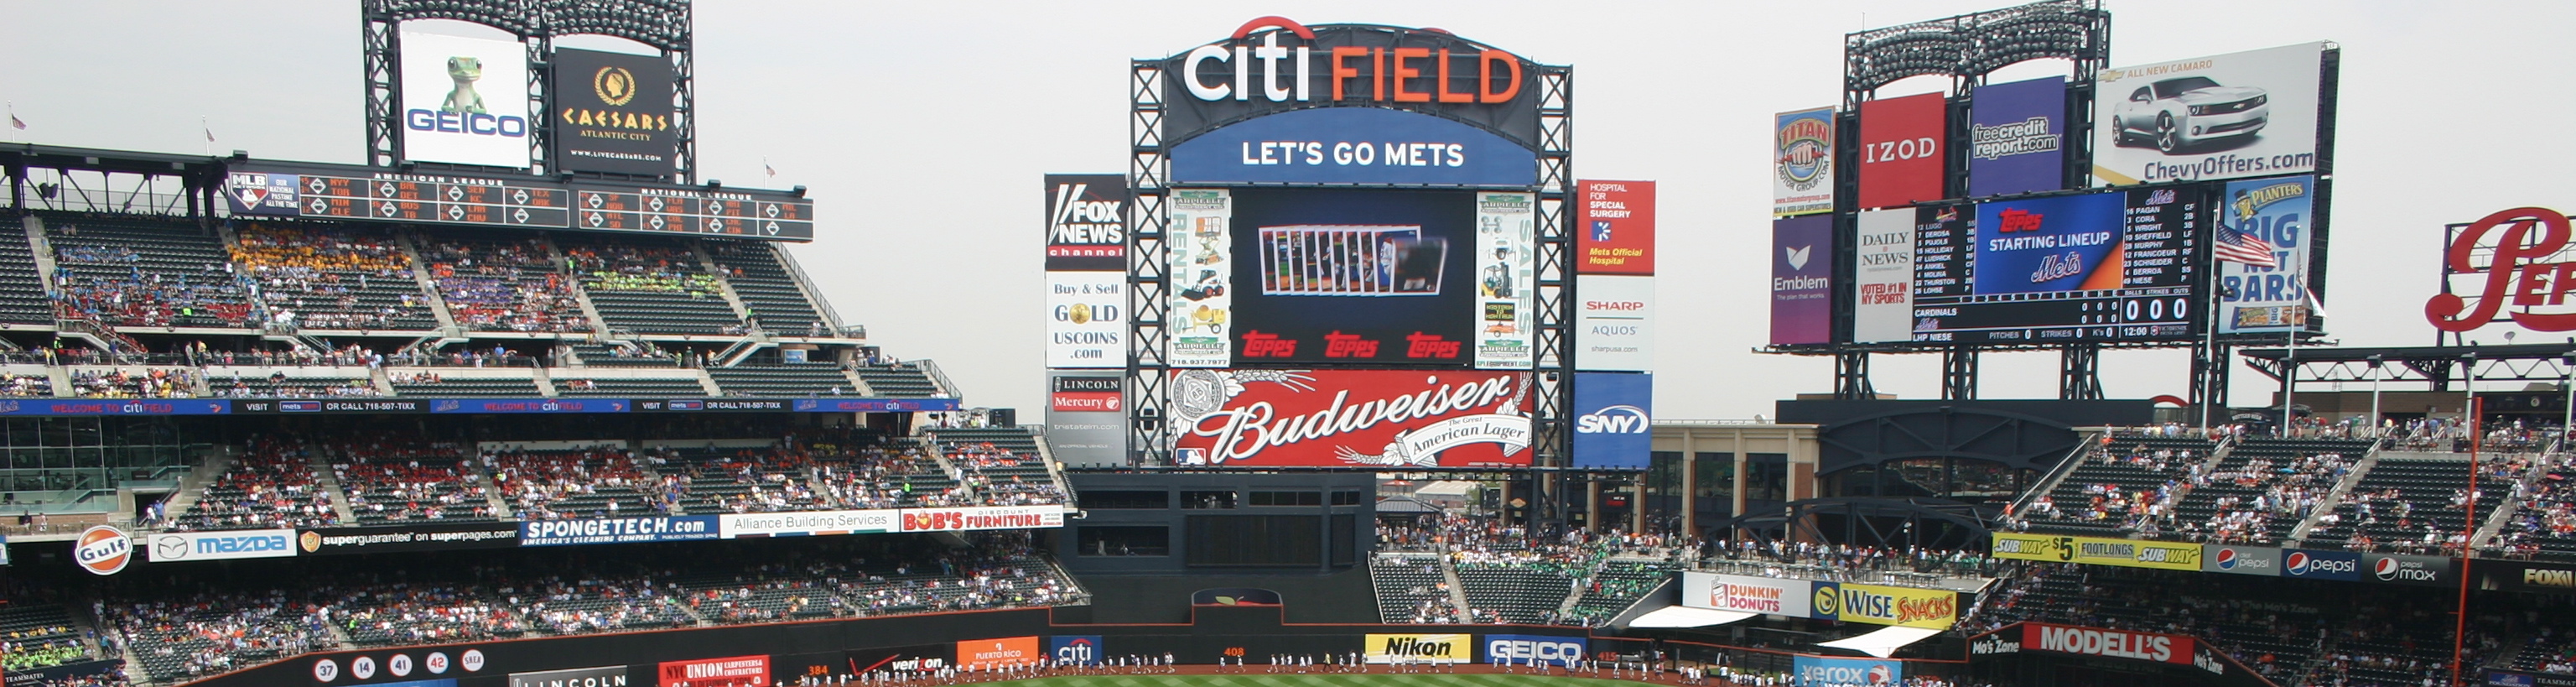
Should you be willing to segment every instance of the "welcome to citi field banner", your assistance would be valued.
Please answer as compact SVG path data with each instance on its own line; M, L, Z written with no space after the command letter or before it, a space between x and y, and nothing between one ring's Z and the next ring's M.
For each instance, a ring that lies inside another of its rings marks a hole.
M1236 369L1174 371L1170 380L1177 459L1183 465L1238 467L1366 467L1417 468L1525 466L1531 463L1532 373L1465 370L1304 370Z

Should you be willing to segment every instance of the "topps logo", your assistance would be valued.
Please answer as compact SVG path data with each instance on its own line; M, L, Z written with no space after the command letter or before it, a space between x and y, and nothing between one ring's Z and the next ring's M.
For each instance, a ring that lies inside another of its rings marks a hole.
M1254 331L1243 334L1243 356L1249 358L1271 357L1286 358L1294 356L1297 343L1295 339L1283 339L1275 334L1269 334Z
M1374 358L1377 354L1379 342L1375 340L1365 339L1357 335L1345 334L1337 330L1326 335L1327 346L1325 356L1331 358Z
M2024 210L2007 208L2000 213L1998 232L2003 233L2038 231L2042 228L2044 214L2031 212Z
M1432 335L1416 332L1407 336L1408 345L1407 356L1411 358L1442 358L1453 359L1458 357L1462 346L1461 342L1448 341L1437 335Z

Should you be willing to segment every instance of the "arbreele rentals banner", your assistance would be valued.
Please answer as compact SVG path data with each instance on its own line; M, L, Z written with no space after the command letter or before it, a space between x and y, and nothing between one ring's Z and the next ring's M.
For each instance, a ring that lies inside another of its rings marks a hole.
M1999 532L1994 534L1993 557L2006 559L2077 563L2172 570L2197 571L2202 569L2203 548L2201 544L2097 537L2062 536Z
M1233 249L1229 230L1232 214L1231 192L1221 189L1175 189L1168 201L1169 222L1165 240L1170 253L1170 289L1172 295L1165 318L1169 334L1167 362L1173 368L1223 368L1231 365L1232 316L1231 277L1235 266L1229 261Z
M1234 467L1370 467L1409 468L1523 466L1530 464L1532 380L1529 372L1446 370L1237 370L1175 370L1170 381L1178 459L1181 464Z
M1535 264L1535 195L1526 193L1478 193L1476 200L1476 258L1478 269L1474 340L1474 366L1480 369L1527 370L1535 364L1533 298L1537 291Z

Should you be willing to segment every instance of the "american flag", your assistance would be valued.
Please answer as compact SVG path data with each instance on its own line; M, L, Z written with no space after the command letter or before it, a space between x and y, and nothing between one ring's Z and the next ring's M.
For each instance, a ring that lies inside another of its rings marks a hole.
M2276 247L2258 236L2246 234L2229 227L2222 225L2217 228L2213 253L2216 260L2223 262L2235 262L2256 267L2275 268L2279 266L2275 256Z

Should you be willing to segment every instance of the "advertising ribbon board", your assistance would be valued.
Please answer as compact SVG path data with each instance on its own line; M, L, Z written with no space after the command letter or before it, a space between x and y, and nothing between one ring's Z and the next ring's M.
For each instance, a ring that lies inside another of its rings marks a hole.
M1175 371L1171 380L1176 409L1176 454L1183 465L1242 467L1348 467L1431 468L1529 465L1531 373L1524 372L1450 370L1187 370Z
M289 529L239 530L203 532L165 532L148 535L145 539L148 561L155 563L208 561L260 558L290 557L296 554L296 531Z
M1002 506L902 509L896 519L898 532L995 530L1056 528L1064 526L1064 507L1060 505Z
M591 544L660 542L717 539L721 532L718 516L691 516L581 519L528 521L520 523L519 544L524 547Z
M296 546L303 555L332 555L389 552L415 552L514 547L518 545L520 524L504 522L457 523L420 522L404 525L326 528L302 530L296 535Z
M1995 533L1993 546L1995 558L2076 563L2171 570L2200 571L2203 567L2203 546L2199 544L2095 537L2037 535L2018 533Z
M728 538L880 533L894 531L898 511L891 509L857 510L724 514L718 516L720 538Z

